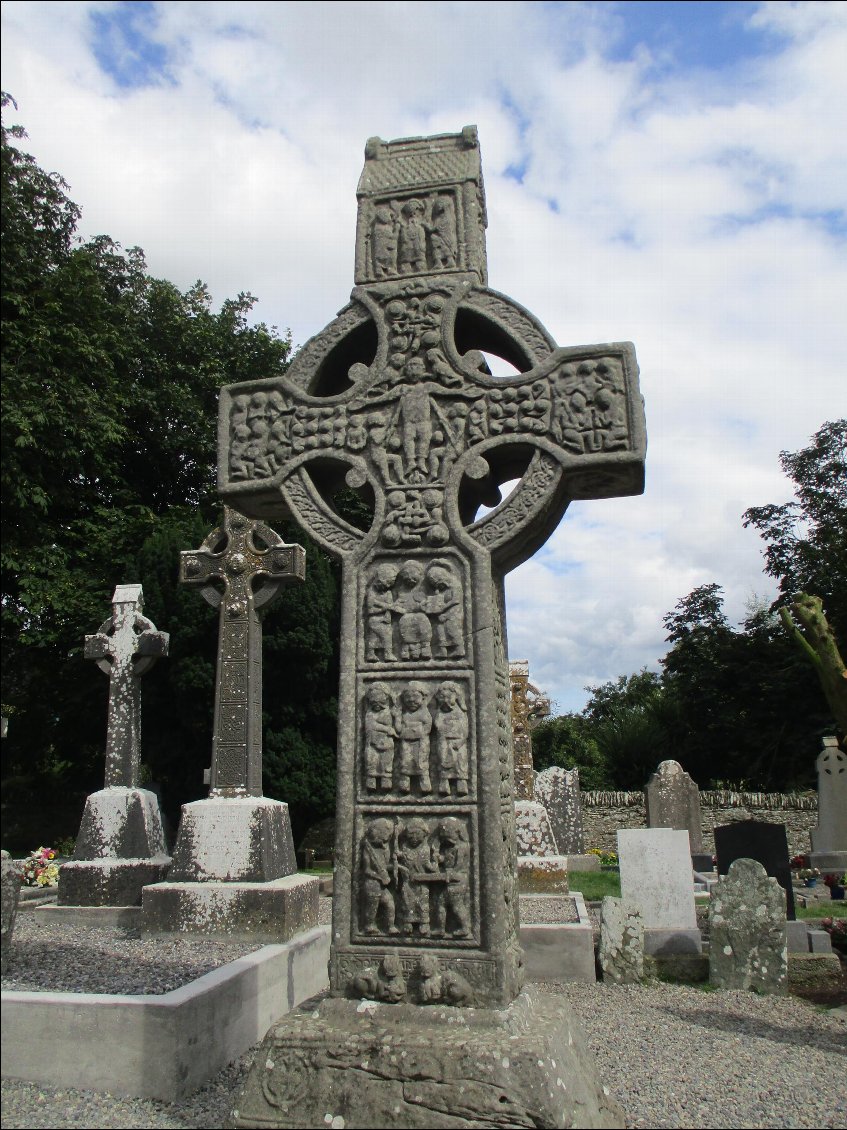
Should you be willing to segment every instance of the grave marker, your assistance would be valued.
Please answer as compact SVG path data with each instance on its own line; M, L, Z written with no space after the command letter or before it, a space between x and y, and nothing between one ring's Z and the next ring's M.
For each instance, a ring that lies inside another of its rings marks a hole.
M823 748L816 761L818 780L818 824L810 833L812 851L809 865L819 868L823 872L844 873L847 869L847 754L839 748L836 737L827 736L822 739Z
M753 859L762 864L768 875L776 878L785 892L787 920L793 921L796 917L786 830L785 825L751 820L744 820L727 825L716 827L714 831L718 873L725 876L734 860L742 858Z
M504 626L503 576L547 540L571 500L640 493L643 488L644 427L634 350L628 343L562 349L520 305L487 288L484 198L476 129L468 126L461 134L387 142L370 139L359 189L355 290L336 320L303 347L285 377L224 388L221 395L219 482L222 495L255 516L291 513L317 541L343 561L343 591L335 889L330 984L335 997L368 995L419 1015L413 1005L434 1004L499 1009L510 1007L521 987L510 697ZM239 1126L268 1116L268 1098L299 1054L311 1063L318 1047L337 1048L343 1031L364 1031L362 1016L347 1001L325 1002L305 1049L289 1031L268 1034L269 1057L279 1072L248 1083L250 1115L241 1108ZM333 493L345 482L373 503L373 525L364 533L342 520L333 506ZM373 1074L354 1100L370 1104L367 1117L393 1120L395 1086ZM431 866L410 871L402 857L422 826ZM520 375L496 379L487 368L484 350L510 360ZM498 504L497 484L518 477L521 481L509 498L478 519L479 506ZM453 1069L445 1052L433 1052L434 1078L446 1080ZM306 1097L285 1107L307 1125L314 1112ZM404 900L416 907L411 934L397 921ZM427 1115L405 1104L405 1125L423 1125ZM544 1019L533 1038L556 1040Z
M712 889L709 911L710 949L710 982L719 989L749 989L759 993L785 993L787 983L787 955L785 901L777 879L768 876L762 864L750 858L738 858L730 865L727 874L719 878Z
M640 908L645 930L645 953L652 956L691 953L699 954L702 949L701 935L697 925L688 835L686 831L669 829L625 829L617 832L622 897L626 902Z

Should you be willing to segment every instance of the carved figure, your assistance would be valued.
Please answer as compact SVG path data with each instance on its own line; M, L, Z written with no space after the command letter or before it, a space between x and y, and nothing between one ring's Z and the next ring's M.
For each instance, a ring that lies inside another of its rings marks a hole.
M427 607L434 622L435 646L437 657L463 657L465 650L464 644L462 594L449 564L444 561L437 561L428 567L426 575L426 583L431 592Z
M404 456L404 470L408 482L425 482L428 476L430 447L432 442L431 402L425 382L426 374L425 361L419 357L413 357L405 364L404 375L408 383L403 398L399 401L396 418L402 425L402 441Z
M391 707L391 696L388 688L383 682L371 684L365 696L365 708L364 727L365 735L364 752L366 789L371 790L381 789L390 790L392 782L396 732Z
M458 938L467 937L470 931L470 901L469 881L470 853L466 830L462 822L454 817L447 817L438 824L437 834L440 848L438 856L439 866L446 883L438 889L435 901L435 924L433 935L440 937L446 934ZM448 922L452 928L448 930Z
M400 906L399 917L403 932L409 934L416 932L421 936L428 936L430 932L430 895L428 882L421 880L421 876L433 874L438 868L429 838L429 831L424 821L414 817L406 825L401 834L397 859L400 888L399 896Z
M379 968L369 967L350 981L350 988L352 995L373 1000L380 1000L390 1003L398 1003L404 999L407 991L400 960L397 955L389 954L384 957Z
M393 882L391 841L393 833L393 822L384 818L377 818L370 822L361 840L361 866L364 930L365 934L377 934L383 932L377 920L381 911L385 920L387 932L392 935L400 933L395 924L395 903L391 888Z
M418 970L421 979L419 992L421 1003L447 1003L457 1006L466 1006L471 1004L473 999L473 989L469 982L461 974L449 969L441 970L438 958L433 954L424 954L419 961Z
M448 196L442 196L437 199L432 208L431 246L433 263L433 267L453 268L456 264L456 234L455 211L452 199Z
M400 658L404 660L431 659L431 649L432 626L425 610L426 598L421 587L424 577L424 567L417 561L413 560L405 563L400 569L396 578L397 593L395 601L395 610L400 613L398 627Z
M417 779L422 793L432 792L429 768L430 734L432 727L432 718L427 704L428 688L420 682L410 682L401 693L401 710L397 726L400 743L400 756L398 786L401 793L410 792L412 779Z
M394 597L392 590L398 576L398 567L384 561L375 567L367 589L365 599L366 632L365 637L365 659L374 662L381 658L386 661L395 659L393 647L393 613L395 609Z
M451 791L451 781L455 783L457 795L466 795L468 791L468 738L469 728L465 696L462 688L457 682L447 681L441 685L435 696L436 708L435 721L437 769L437 787L440 794L449 795Z
M396 220L393 212L390 206L380 206L376 211L371 233L371 246L374 275L378 278L385 278L395 274L397 265L397 254L398 240Z
M403 220L399 233L398 267L401 274L413 274L427 271L426 239L426 227L423 220L425 207L421 199L413 198L405 203L401 210Z

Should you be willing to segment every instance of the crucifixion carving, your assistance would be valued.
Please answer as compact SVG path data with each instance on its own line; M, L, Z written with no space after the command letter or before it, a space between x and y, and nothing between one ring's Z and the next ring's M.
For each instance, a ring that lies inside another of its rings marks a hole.
M355 289L340 315L301 349L285 377L226 387L220 405L219 487L225 498L256 518L292 514L343 566L336 873L331 985L334 994L355 993L370 969L397 966L392 992L397 999L451 1003L449 995L434 995L433 961L443 984L462 985L461 1002L500 1007L514 999L522 980L518 927L510 694L504 623L503 576L544 544L572 500L641 493L646 439L634 347L625 343L559 348L541 324L519 304L487 287L484 195L476 129L468 126L460 134L386 142L370 139L359 190ZM363 532L340 517L333 498L342 485L359 492L372 508L372 524ZM485 354L501 357L515 368L511 377L492 376ZM519 485L501 502L498 485L515 478Z

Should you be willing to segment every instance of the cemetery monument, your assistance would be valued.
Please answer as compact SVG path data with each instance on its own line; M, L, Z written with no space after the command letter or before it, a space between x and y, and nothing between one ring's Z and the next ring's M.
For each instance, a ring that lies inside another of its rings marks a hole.
M644 928L644 953L650 956L664 957L681 954L701 954L702 938L697 924L688 834L682 829L652 828L648 829L622 829L617 832L622 898L625 902L640 907Z
M355 289L336 319L301 349L284 377L225 387L220 400L219 484L222 497L256 519L290 514L342 564L342 625L334 907L329 996L312 1012L291 1015L270 1031L232 1117L236 1125L323 1126L327 1124L429 1126L500 1124L566 1125L579 1104L584 1125L619 1125L561 1003L525 993L519 937L513 764L503 586L504 573L530 556L554 530L571 500L641 493L646 439L634 348L626 343L561 348L523 307L487 287L484 195L476 127L458 133L395 141L369 140L358 190ZM360 492L374 513L366 533L341 519L332 499L344 485ZM509 360L519 375L492 377L484 352ZM520 477L515 491L500 504L497 484Z
M113 596L111 617L102 624L98 632L85 638L85 658L93 659L109 679L105 788L88 796L72 858L60 868L57 903L61 906L132 906L140 904L144 885L162 880L171 864L166 848L158 798L153 792L138 787L140 752L140 679L160 657L167 655L169 637L144 616L142 585L118 585Z
M749 858L738 858L730 865L726 875L720 877L712 890L709 909L710 955L710 981L713 986L724 989L749 989L759 993L782 993L786 992L788 956L785 909L785 900L777 879L768 875L761 863Z
M670 828L688 831L693 865L696 871L712 871L712 856L703 850L699 787L679 763L673 760L667 760L662 762L645 787L645 803L648 828Z
M298 875L287 803L262 796L262 628L260 611L276 597L284 584L303 581L306 555L301 546L286 544L270 527L225 506L223 525L212 532L198 550L181 553L180 581L198 588L203 598L220 611L210 792L206 799L183 805L169 880L145 889L142 905L142 930L146 933L173 932L222 934L280 942L317 924L319 880Z
M847 869L847 754L838 747L837 739L831 735L822 738L823 748L816 761L818 777L818 824L810 833L811 843L810 866L819 868L823 873L828 871L843 874Z

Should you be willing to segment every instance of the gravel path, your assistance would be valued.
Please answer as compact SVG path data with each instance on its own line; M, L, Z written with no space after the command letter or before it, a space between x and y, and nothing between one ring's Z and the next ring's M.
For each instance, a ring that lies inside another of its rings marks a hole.
M694 987L663 984L649 987L570 984L537 986L544 993L561 993L580 1018L603 1080L624 1110L629 1128L781 1127L842 1129L847 1123L847 1010L824 1012L795 997L761 997L745 992L712 992ZM195 1127L213 1130L225 1126L252 1053L248 1053L186 1099L177 1103L117 1098L102 1094L3 1081L2 1086L2 1120L4 1128L166 1128ZM181 984L190 961L202 962L202 972L220 963L217 958L227 948L241 954L250 949L206 942L189 952L197 943L169 942ZM144 947L145 976L152 961L151 943L125 937L120 945ZM15 927L15 942L24 941L27 915L22 915ZM73 954L80 960L89 941L81 937ZM47 927L33 927L45 942ZM56 946L49 950L56 964ZM122 976L128 976L125 956Z

